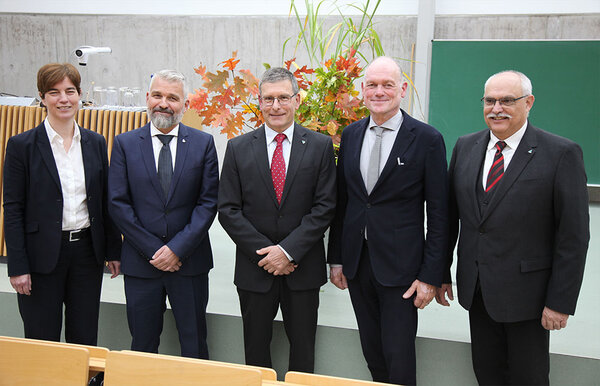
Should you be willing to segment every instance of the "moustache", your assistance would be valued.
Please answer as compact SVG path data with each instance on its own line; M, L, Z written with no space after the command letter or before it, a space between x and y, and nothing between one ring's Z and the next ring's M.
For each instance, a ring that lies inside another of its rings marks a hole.
M153 114L155 112L167 113L172 115L174 112L173 110L169 108L164 108L156 107L152 110Z
M505 113L500 113L496 114L494 113L490 113L486 115L486 118L490 119L497 118L511 118L513 117L509 114Z

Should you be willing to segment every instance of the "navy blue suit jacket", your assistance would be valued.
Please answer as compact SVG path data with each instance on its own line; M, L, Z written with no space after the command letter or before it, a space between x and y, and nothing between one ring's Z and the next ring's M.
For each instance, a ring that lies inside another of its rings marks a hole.
M4 193L4 219L8 261L8 276L16 276L32 273L48 274L54 270L59 258L62 236L63 198L59 175L43 121L35 128L10 138L6 150L3 185ZM98 264L103 264L104 260L119 260L121 241L120 234L108 216L107 205L107 188L108 166L106 141L102 136L86 129L81 128L81 147L86 185L87 201L93 247Z
M109 176L109 208L111 214L124 236L121 258L121 269L125 275L147 278L158 278L164 273L150 264L149 260L158 249L166 244L180 259L183 264L177 273L183 275L196 275L207 272L213 267L212 254L208 232L216 214L218 183L218 164L214 141L211 135L181 124L179 130L174 172L168 197L164 197L157 173L149 124L140 128L117 136L114 141Z
M368 230L369 251L373 273L379 283L385 286L400 286L409 285L416 279L436 286L440 285L445 264L448 229L447 221L448 207L447 168L445 147L442 135L432 127L413 118L403 111L403 121L388 159L370 196L367 192L360 169L360 156L363 140L369 121L369 116L346 127L343 132L337 168L338 199L335 219L331 228L329 244L328 263L343 264L343 274L353 280L357 271L363 243L365 226ZM424 222L425 202L427 211L427 234L425 238Z

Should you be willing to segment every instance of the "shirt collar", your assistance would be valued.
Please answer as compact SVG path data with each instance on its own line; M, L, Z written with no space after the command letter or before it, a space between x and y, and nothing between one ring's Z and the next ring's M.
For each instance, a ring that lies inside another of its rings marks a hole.
M58 140L62 142L62 138L52 127L47 117L44 121L44 124L49 141L51 143L58 138ZM78 124L74 121L74 126L73 141L80 141L81 136L80 131Z
M265 123L265 132L267 143L268 144L270 144L275 138L277 134L280 134L266 125ZM282 132L283 133L291 144L291 138L293 137L294 127L294 123L292 123L287 129Z
M509 148L513 150L517 148L519 144L525 133L528 122L527 119L523 126L516 132L509 137L504 140L504 141ZM487 148L488 151L495 147L495 145L499 140L490 129L490 139Z
M399 130L400 127L403 121L403 115L401 110L399 109L397 113L392 117L388 120L383 123L384 124L378 125L376 124L371 115L369 122L368 129L378 126L383 127L386 129L394 131Z
M154 126L155 125L151 122L150 128L151 134L151 136L161 135L165 134L162 132ZM170 135L176 137L178 136L179 124L177 124L170 132L165 135Z

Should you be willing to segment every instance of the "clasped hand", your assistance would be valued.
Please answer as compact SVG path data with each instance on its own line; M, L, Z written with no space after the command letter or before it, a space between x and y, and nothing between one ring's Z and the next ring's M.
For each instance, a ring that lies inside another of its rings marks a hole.
M259 261L258 265L271 274L276 275L288 275L295 270L297 266L290 261L278 245L273 245L258 250L255 252L259 255L267 255Z
M150 261L153 266L158 269L167 272L174 272L179 270L182 264L178 256L170 250L170 248L166 245L165 245L155 252Z

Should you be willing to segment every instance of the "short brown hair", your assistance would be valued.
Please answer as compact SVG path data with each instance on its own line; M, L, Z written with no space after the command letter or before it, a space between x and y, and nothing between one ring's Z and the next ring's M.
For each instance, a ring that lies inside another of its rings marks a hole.
M52 89L56 84L67 78L71 81L76 88L79 94L81 95L81 89L80 85L81 81L81 77L77 69L71 63L49 63L40 68L37 74L37 86L42 98L44 98L46 93Z

